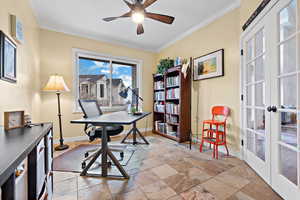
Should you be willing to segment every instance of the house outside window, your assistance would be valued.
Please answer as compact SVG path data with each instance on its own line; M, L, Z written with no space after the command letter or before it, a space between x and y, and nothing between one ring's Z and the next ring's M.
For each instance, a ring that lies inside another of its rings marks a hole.
M109 111L126 110L128 104L132 102L132 97L130 92L127 99L120 97L119 93L127 87L136 88L140 86L137 74L139 73L140 62L136 60L125 59L107 56L99 55L93 53L80 50L75 50L75 65L76 71L74 84L75 92L75 112L80 112L81 111L78 104L78 99L97 100L103 111Z

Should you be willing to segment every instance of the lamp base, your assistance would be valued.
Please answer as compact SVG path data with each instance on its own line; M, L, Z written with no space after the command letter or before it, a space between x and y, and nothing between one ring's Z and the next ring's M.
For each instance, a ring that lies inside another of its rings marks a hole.
M57 151L60 151L65 150L69 148L69 146L65 144L61 145L59 145L55 147L56 152Z

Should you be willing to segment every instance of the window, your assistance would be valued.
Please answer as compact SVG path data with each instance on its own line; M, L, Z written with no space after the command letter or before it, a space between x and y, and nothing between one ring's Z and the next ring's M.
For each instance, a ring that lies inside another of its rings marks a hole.
M107 111L116 110L125 110L128 104L132 102L132 96L130 91L127 98L125 99L119 96L120 92L128 87L134 88L138 88L137 71L140 62L125 59L115 58L104 56L99 56L94 54L78 51L77 50L75 55L76 63L76 73L75 82L77 90L76 91L76 111L80 111L77 103L78 99L82 99L97 100L102 109Z

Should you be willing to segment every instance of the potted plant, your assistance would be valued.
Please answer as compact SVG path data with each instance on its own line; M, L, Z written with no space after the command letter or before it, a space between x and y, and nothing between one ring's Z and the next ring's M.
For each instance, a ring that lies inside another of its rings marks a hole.
M169 58L165 58L167 59L161 59L158 65L157 66L157 73L159 74L163 74L170 68L174 66L174 60Z

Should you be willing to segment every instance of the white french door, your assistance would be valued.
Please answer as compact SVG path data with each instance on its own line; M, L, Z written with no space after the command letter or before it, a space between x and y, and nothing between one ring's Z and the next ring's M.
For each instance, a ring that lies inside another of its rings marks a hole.
M242 106L243 122L243 130L245 143L244 148L244 159L264 180L270 184L273 189L285 199L300 199L300 136L300 68L299 58L300 46L300 24L299 17L300 5L300 0L278 0L268 12L249 30L242 36L242 43L245 54L242 59L243 85L243 92L245 99Z

